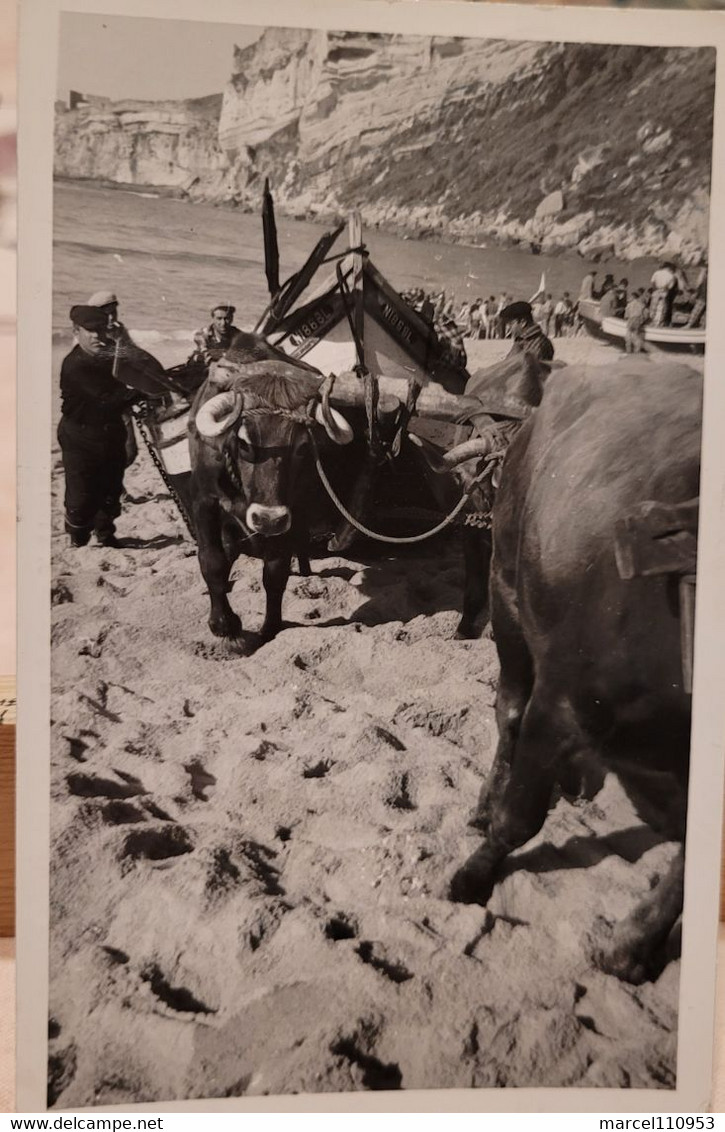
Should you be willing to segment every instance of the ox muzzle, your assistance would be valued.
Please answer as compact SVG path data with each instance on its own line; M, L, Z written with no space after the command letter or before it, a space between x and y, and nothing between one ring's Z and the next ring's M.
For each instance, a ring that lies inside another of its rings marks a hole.
M248 506L246 512L246 524L252 533L267 537L273 537L285 534L291 527L291 513L289 508L285 506L265 506L254 503Z

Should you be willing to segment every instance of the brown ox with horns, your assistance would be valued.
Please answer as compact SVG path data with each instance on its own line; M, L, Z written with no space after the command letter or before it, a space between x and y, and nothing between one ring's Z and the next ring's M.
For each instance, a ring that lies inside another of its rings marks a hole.
M330 406L322 386L322 376L308 366L279 360L279 353L267 345L269 360L248 362L249 352L231 352L227 359L213 367L195 400L190 416L191 489L200 567L208 587L211 605L209 627L216 636L235 637L241 633L241 621L228 602L229 573L245 539L262 553L266 611L261 633L262 641L269 641L280 631L282 599L288 581L293 551L298 555L301 573L309 573L307 516L311 481L311 437L343 446L352 440L352 430L343 416Z

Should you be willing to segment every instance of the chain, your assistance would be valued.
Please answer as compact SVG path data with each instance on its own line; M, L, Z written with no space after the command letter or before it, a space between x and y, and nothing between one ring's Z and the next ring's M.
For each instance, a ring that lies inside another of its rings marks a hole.
M181 499L170 480L163 464L151 439L145 423L146 411L142 408L135 406L131 409L133 417L152 460L158 471L193 541L196 541L191 520Z

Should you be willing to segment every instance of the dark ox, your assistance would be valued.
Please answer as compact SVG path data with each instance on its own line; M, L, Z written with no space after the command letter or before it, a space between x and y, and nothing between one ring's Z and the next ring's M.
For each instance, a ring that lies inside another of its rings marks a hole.
M245 539L263 556L263 579L266 595L266 611L261 633L262 642L271 640L282 627L281 609L293 552L299 557L301 573L309 573L308 544L308 512L314 467L311 457L311 434L322 443L327 437L339 445L350 442L353 433L345 420L320 395L321 375L307 367L302 368L285 359L238 364L229 358L214 366L196 398L190 416L191 488L200 567L209 591L211 606L209 625L215 636L238 637L243 626L228 601L230 571Z
M545 822L556 780L567 783L580 760L616 772L641 817L666 838L680 843L668 875L613 932L611 941L594 957L602 969L637 983L661 966L665 943L682 909L691 705L683 680L678 577L670 573L622 580L615 559L615 526L651 500L692 526L693 502L698 495L702 380L687 367L622 361L613 373L571 367L550 377L540 407L526 422L508 450L494 512L491 581L492 623L501 669L496 709L499 740L493 768L482 792L475 821L486 840L455 875L450 892L454 899L485 904L503 859L537 833Z
M433 470L443 475L453 473L459 487L467 489L479 470L481 458L498 450L503 452L533 409L540 403L549 369L528 353L516 353L491 366L476 372L468 381L465 391L466 407L460 418L460 423L473 429L473 436L442 455L413 435L412 440L421 446L426 459ZM489 620L489 580L492 546L490 528L465 525L460 529L465 568L462 616L455 635L462 639L474 639ZM474 489L464 513L491 514L499 475L494 472L493 476ZM471 398L480 401L480 410L470 409Z

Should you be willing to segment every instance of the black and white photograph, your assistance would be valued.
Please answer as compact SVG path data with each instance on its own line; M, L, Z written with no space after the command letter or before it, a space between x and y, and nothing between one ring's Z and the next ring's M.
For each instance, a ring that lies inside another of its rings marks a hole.
M60 1110L277 1096L467 1089L495 1108L502 1091L581 1089L590 1108L604 1089L643 1094L654 1109L678 1088L681 973L690 924L688 793L695 658L703 393L711 310L708 271L722 271L722 245L710 247L716 47L659 37L567 38L565 17L496 35L482 5L440 5L435 35L411 18L364 28L338 3L303 27L239 3L235 23L84 11L58 13L52 143L52 325L36 319L32 334L47 340L52 372L33 375L51 425L35 438L48 466L50 590L50 694L50 761L47 1108ZM446 9L481 8L478 30L462 32ZM705 826L721 820L716 786Z

